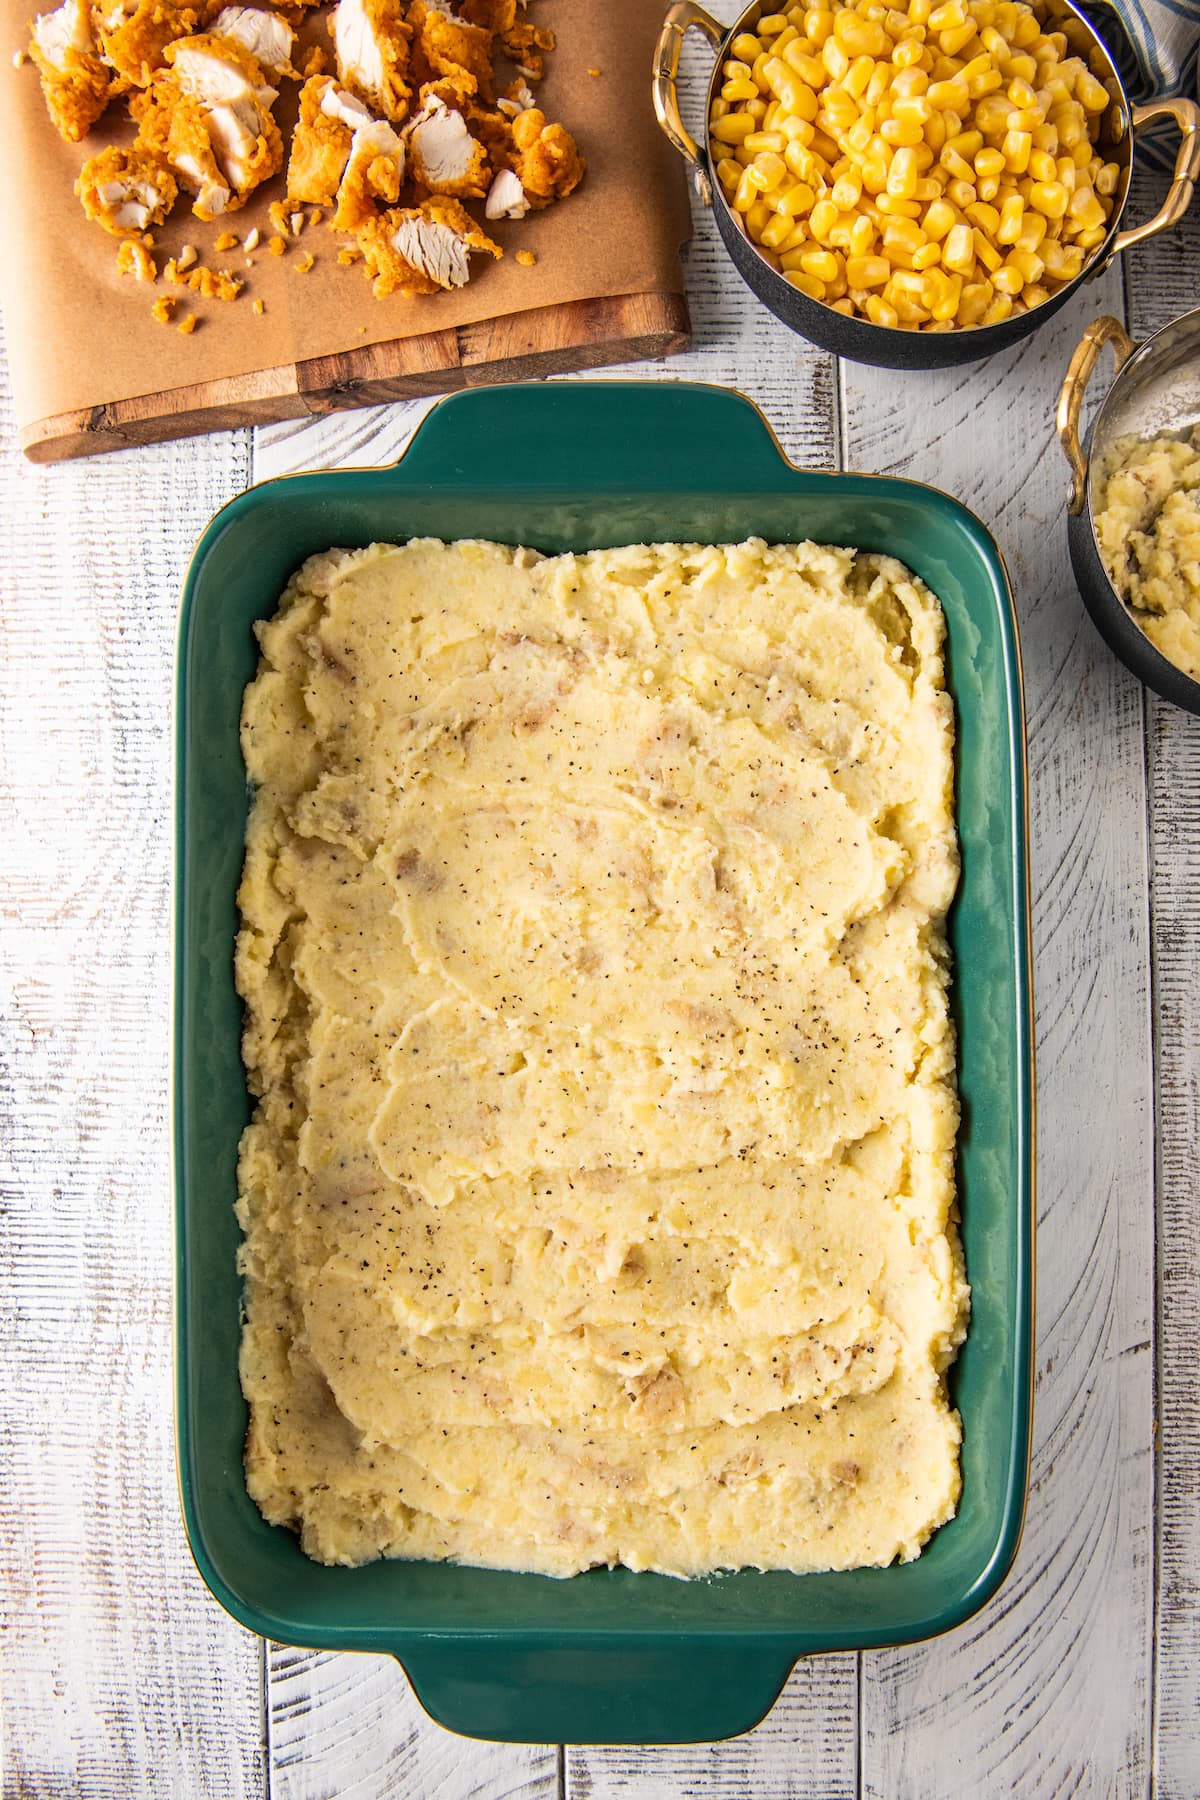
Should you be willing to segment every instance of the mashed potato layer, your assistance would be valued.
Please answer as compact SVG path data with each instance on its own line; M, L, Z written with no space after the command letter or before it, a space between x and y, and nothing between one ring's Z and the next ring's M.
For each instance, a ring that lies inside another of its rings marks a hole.
M1199 424L1178 437L1162 436L1146 440L1131 435L1113 440L1094 523L1101 556L1113 586L1131 610L1132 616L1158 650L1192 679L1200 681L1200 428Z
M336 1564L384 1556L460 1560L565 1576L601 1563L691 1576L727 1567L829 1569L910 1559L957 1505L959 1425L943 1377L964 1332L967 1300L954 1212L955 1089L943 921L958 875L952 811L952 709L942 681L943 618L935 598L896 561L816 546L636 547L549 558L488 543L423 541L311 558L260 631L262 665L245 698L242 745L254 785L236 962L255 1111L240 1156L248 1486L267 1519L296 1528L309 1555Z

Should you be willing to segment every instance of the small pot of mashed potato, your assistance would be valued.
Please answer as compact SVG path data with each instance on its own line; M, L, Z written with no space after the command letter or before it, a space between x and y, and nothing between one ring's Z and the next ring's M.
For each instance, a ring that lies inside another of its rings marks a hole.
M1144 683L1175 704L1200 715L1200 310L1181 316L1138 348L1115 318L1103 317L1090 324L1075 352L1060 395L1057 428L1075 479L1067 526L1072 564L1088 612L1112 649ZM1079 421L1085 389L1102 347L1110 342L1115 350L1116 376L1085 443L1080 442Z

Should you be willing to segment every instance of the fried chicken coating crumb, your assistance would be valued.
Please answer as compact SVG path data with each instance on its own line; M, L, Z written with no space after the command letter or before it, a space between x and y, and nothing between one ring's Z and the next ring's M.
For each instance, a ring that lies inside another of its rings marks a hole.
M176 296L165 294L158 297L150 308L151 315L156 321L165 325L172 322L177 304Z
M153 283L157 278L158 270L153 258L138 238L127 238L120 244L117 255L117 266L119 274L135 276L138 280Z

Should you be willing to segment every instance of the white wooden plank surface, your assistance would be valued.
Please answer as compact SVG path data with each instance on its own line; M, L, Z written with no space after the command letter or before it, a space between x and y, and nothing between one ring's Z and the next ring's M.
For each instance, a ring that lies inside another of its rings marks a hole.
M796 461L829 467L844 437L847 463L935 479L979 510L1010 557L1021 612L1031 723L1041 1159L1037 1448L1028 1528L1015 1575L977 1622L925 1648L802 1664L764 1727L735 1743L668 1750L545 1750L470 1744L424 1719L393 1662L272 1649L265 1700L261 1652L204 1594L181 1541L170 1443L168 1174L165 1137L169 712L176 581L205 517L252 474L246 438L225 436L37 473L18 463L6 422L0 497L9 531L0 590L0 997L0 1180L3 1184L6 1396L0 1537L7 1549L0 1710L4 1797L261 1796L423 1800L762 1798L766 1800L987 1800L1003 1794L1200 1797L1200 1406L1195 1385L1200 1137L1200 802L1195 798L1200 721L1143 698L1084 621L1065 563L1063 463L1049 433L1054 391L1082 322L1122 303L1114 274L1016 354L956 375L901 377L830 364L751 302L703 220L689 265L697 348L659 367L610 373L725 381L760 401ZM428 406L427 402L256 433L253 475L393 459ZM1140 334L1196 302L1200 219L1131 258L1129 323ZM1157 1019L1158 1263L1155 1283L1150 1003ZM1149 213L1156 187L1144 182L1134 207Z
M842 366L847 461L931 481L959 496L995 533L1008 559L1021 621L1030 731L1039 1079L1038 1369L1032 1490L1024 1540L1011 1581L975 1620L931 1645L864 1657L862 1793L890 1800L960 1800L961 1795L1145 1795L1149 1771L1152 1542L1151 1327L1153 1206L1147 954L1147 885L1141 691L1100 645L1084 615L1066 558L1064 463L1052 434L1054 403L1070 353L1087 318L1120 305L1120 282L1111 274L1025 344L970 371L908 377Z
M1158 1153L1157 1530L1158 1574L1156 1605L1156 1793L1160 1800L1193 1800L1200 1791L1200 1392L1195 1379L1196 1348L1200 1338L1200 1208L1196 1203L1200 1160L1200 858L1200 720L1150 696L1148 700L1153 963L1156 1010L1156 1114ZM1200 301L1200 212L1194 207L1181 229L1132 253L1127 271L1127 324L1139 341ZM1149 216L1161 192L1161 181L1144 180L1132 196L1139 216Z
M273 1645L270 1654L269 1742L272 1798L278 1800L385 1800L386 1796L420 1796L425 1800L556 1800L560 1791L560 1755L556 1747L516 1746L475 1742L440 1729L421 1710L399 1665L389 1657L311 1652Z
M168 1077L171 676L177 587L194 538L210 513L247 480L246 436L172 446L44 473L25 466L15 450L5 388L0 513L8 526L0 580L0 822L0 993L5 1024L0 1116L4 1228L0 1251L5 1409L0 1531L5 1557L2 1707L6 1798L256 1796L265 1792L261 1647L208 1599L185 1548L174 1475L171 1358L172 1231L166 1106Z

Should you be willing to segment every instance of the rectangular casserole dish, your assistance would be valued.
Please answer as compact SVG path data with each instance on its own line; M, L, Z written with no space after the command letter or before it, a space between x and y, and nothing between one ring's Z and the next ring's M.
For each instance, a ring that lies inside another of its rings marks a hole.
M174 1145L177 1234L177 1421L181 1496L193 1554L212 1592L243 1625L284 1643L397 1655L431 1716L456 1732L512 1741L661 1743L718 1739L750 1728L764 1716L799 1655L917 1641L957 1626L992 1596L1014 1558L1025 1508L1031 1421L1034 1118L1025 738L1014 604L998 548L977 520L948 495L901 479L798 471L785 460L758 409L729 390L668 382L604 382L470 390L436 406L397 466L275 479L236 498L207 527L185 581L178 646ZM441 1564L390 1562L343 1570L307 1561L291 1534L266 1524L246 1494L241 1463L246 1414L237 1376L240 1313L235 1203L237 1141L249 1115L232 960L248 794L238 735L242 693L258 662L252 622L273 612L290 572L313 551L421 536L486 538L558 552L644 541L817 540L896 554L940 595L948 623L948 677L957 712L957 814L964 873L950 919L963 1119L958 1156L962 1227L974 1309L950 1385L964 1422L959 1514L911 1565L806 1576L748 1571L692 1582L601 1569L567 1581Z

